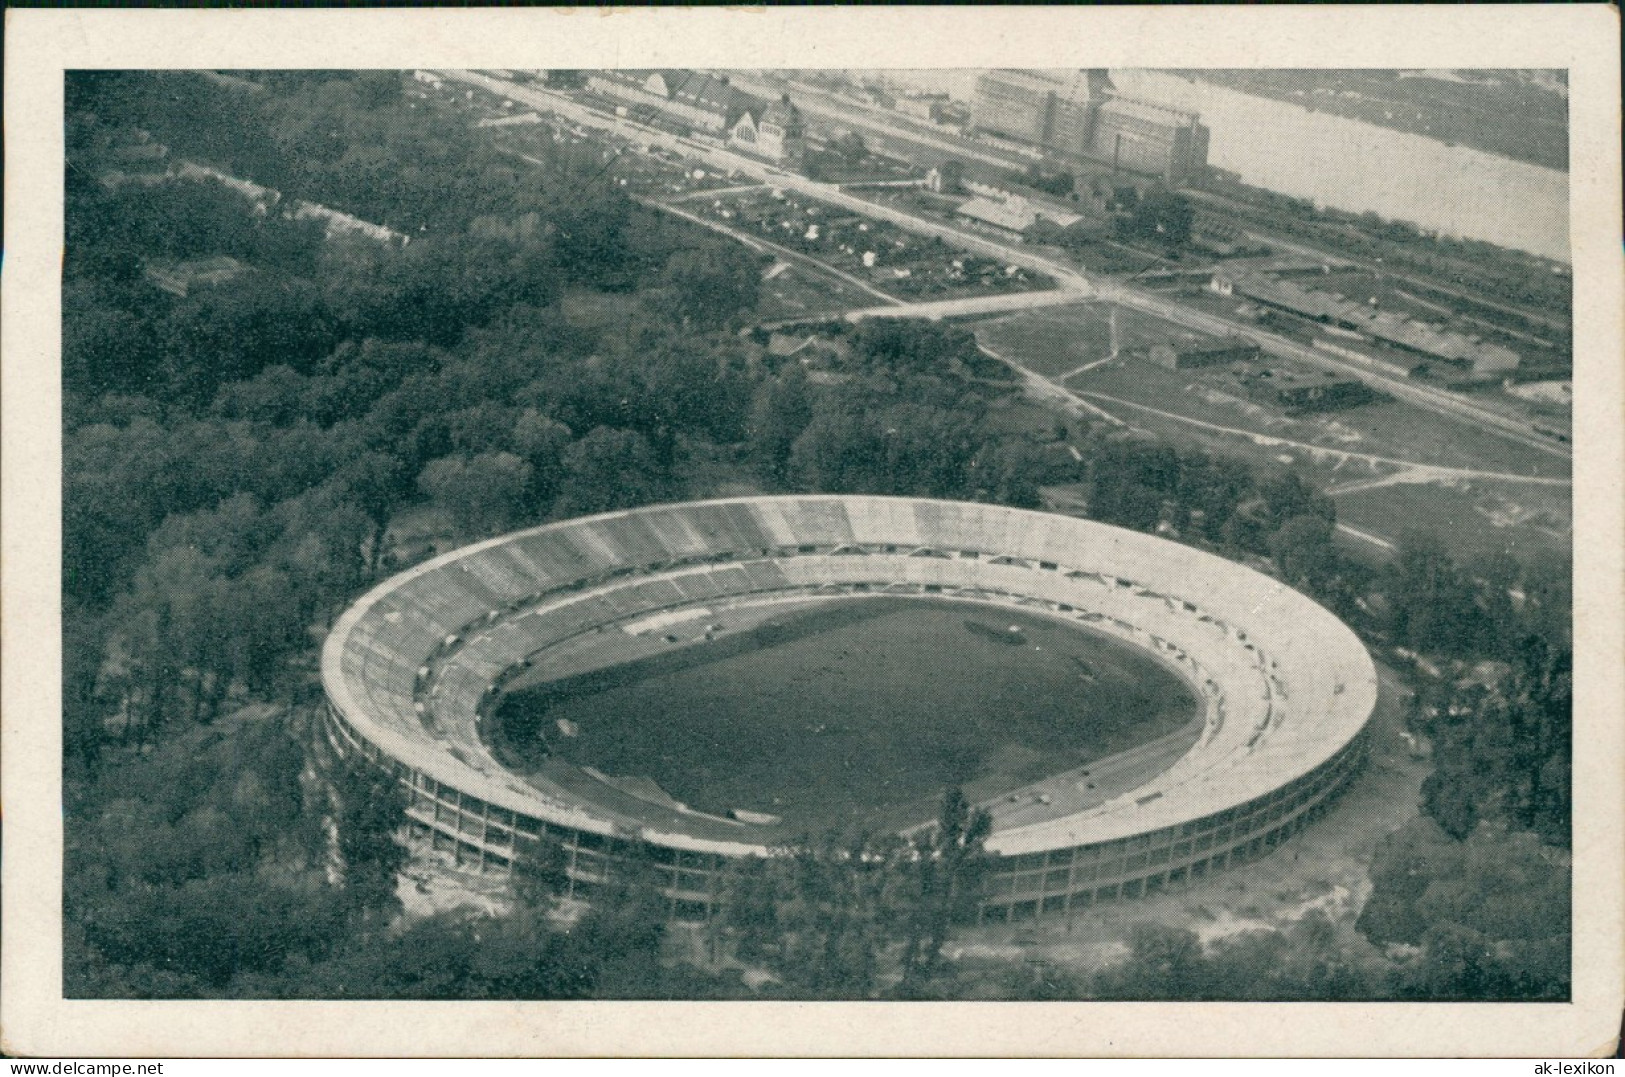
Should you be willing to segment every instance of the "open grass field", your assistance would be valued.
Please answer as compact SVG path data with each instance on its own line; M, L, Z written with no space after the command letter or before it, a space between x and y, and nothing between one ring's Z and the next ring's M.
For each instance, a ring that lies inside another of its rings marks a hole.
M1182 416L1258 434L1431 465L1550 477L1567 477L1568 462L1448 417L1423 411L1397 400L1323 414L1294 416L1248 401L1224 368L1172 371L1135 358L1125 358L1081 371L1077 368L1110 355L1109 306L1092 304L1024 312L978 326L978 336L988 348L1049 378L1065 377L1066 387L1076 392L1105 394ZM1185 332L1177 326L1136 312L1118 311L1118 348L1126 354L1159 339L1176 340ZM1147 414L1096 401L1137 426ZM1267 365L1294 368L1292 363L1268 358Z
M1198 704L1182 680L1148 656L1113 640L1042 616L949 601L876 598L778 612L765 624L625 665L535 686L506 696L497 713L505 728L534 723L560 758L619 777L645 777L696 810L722 815L735 808L781 816L786 836L852 829L890 830L930 820L943 788L957 783L979 800L1173 732L1191 721ZM559 720L572 723L577 735L561 735Z
M1568 487L1529 485L1490 479L1364 486L1399 472L1395 467L1338 459L1280 445L1262 445L1130 408L1103 402L1102 406L1144 429L1186 447L1240 459L1255 467L1291 467L1311 485L1333 494L1340 522L1392 543L1411 530L1433 533L1455 556L1470 564L1491 553L1505 552L1521 559L1567 553L1572 543L1572 492ZM1307 419L1302 423L1255 425L1242 421L1239 409L1226 421L1220 406L1187 393L1187 405L1163 410L1326 447L1387 455L1424 448L1444 433L1420 420L1415 411L1396 404L1379 404ZM1471 468L1495 467L1496 458L1474 460L1463 456L1457 447L1440 442L1438 453L1419 453L1411 458ZM1398 446L1370 435L1389 424L1405 442ZM1528 468L1532 471L1564 473L1560 461L1550 460L1554 467ZM1350 484L1361 487L1345 494L1337 491ZM1129 398L1116 384L1111 395ZM1406 430L1406 415L1418 428ZM1517 459L1503 459L1509 471Z
M1058 377L1083 365L1106 357L1110 351L1110 330L1105 308L1091 304L1079 306L1065 312L1043 310L1028 312L976 325L976 335L985 346L1046 377Z
M1328 448L1375 455L1419 464L1550 478L1567 478L1568 461L1488 433L1459 420L1423 411L1401 401L1389 400L1331 412L1293 415L1245 399L1239 386L1222 368L1175 372L1130 358L1097 367L1067 379L1066 386L1076 392L1099 393L1222 426ZM1121 417L1137 424L1145 413L1123 409ZM1272 359L1270 366L1291 367ZM1100 404L1114 411L1109 401Z
M1498 471L1510 474L1565 478L1572 472L1568 461L1498 436L1449 417L1424 412L1396 400L1355 409L1337 418L1359 432L1365 441L1390 447L1389 455L1417 461L1471 469Z
M879 305L881 301L872 295L828 273L819 272L804 262L798 261L787 264L761 283L756 316L764 322L770 322L825 315L835 316L847 310Z
M1572 500L1567 490L1477 482L1464 488L1436 485L1392 485L1360 490L1335 496L1338 519L1353 528L1393 539L1408 528L1433 533L1460 562L1472 565L1493 554L1506 554L1520 560L1567 556L1572 547Z
M1445 483L1378 485L1335 494L1343 486L1368 483L1402 471L1398 466L1339 457L1338 450L1426 465L1558 479L1569 476L1568 462L1443 416L1425 412L1397 400L1319 414L1294 415L1247 400L1223 368L1173 372L1136 358L1121 358L1065 377L1065 386L1127 423L1182 446L1240 459L1255 467L1291 467L1316 487L1333 491L1342 523L1390 543L1412 528L1433 533L1467 564L1496 551L1524 558L1566 553L1572 541L1572 494L1568 487L1529 485L1483 477ZM987 345L1014 361L1055 377L1104 354L1105 307L1091 305L1021 313L980 327ZM1119 346L1127 351L1132 336L1155 330L1119 314ZM1326 452L1250 440L1253 435L1310 445Z
M1056 378L1111 355L1112 304L1092 303L1079 305L1036 310L984 323L976 329L983 344L1046 377ZM1116 308L1118 347L1124 352L1148 347L1152 342L1209 339L1152 316L1122 308Z

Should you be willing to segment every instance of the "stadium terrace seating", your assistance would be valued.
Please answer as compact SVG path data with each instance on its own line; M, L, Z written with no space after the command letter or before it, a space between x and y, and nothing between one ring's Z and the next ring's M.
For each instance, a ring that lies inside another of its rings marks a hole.
M485 550L462 561L467 577L463 582L466 589L491 609L503 607L515 595L524 593L530 589L530 580L515 569L510 561L497 548Z
M703 517L707 514L701 512L687 513L663 512L645 517L657 550L653 560L687 557L713 550L731 548L732 544L728 536L713 534L709 536L702 529Z
M643 566L670 560L681 554L681 549L669 546L667 540L676 537L670 533L679 529L669 528L664 536L655 523L659 515L637 515L606 519L594 528L615 552L615 564L630 566Z
M784 561L781 571L788 581L800 586L812 586L853 582L855 576L868 579L869 574L856 574L845 568L841 558L795 558Z
M701 550L723 549L737 551L751 551L769 548L774 544L750 510L738 504L723 504L695 515L695 527L708 539L715 535L718 541L710 542Z
M1375 668L1352 632L1309 599L1250 569L1162 539L1082 520L986 505L874 497L800 496L668 505L548 525L436 557L379 585L343 615L324 647L322 673L334 737L388 766L412 789L417 823L485 862L506 863L518 832L558 829L597 858L632 831L659 847L702 858L768 854L768 850L665 810L653 822L619 799L596 800L571 783L507 773L484 746L479 725L499 681L522 666L546 669L550 649L592 632L594 662L613 663L649 654L649 641L611 630L669 610L723 611L732 603L805 600L809 594L926 593L1040 609L1145 649L1187 679L1206 711L1197 745L1141 786L1093 807L1037 822L997 827L987 847L1003 858L983 907L990 916L1010 918L1137 893L1248 858L1312 815L1353 771L1376 694ZM1094 868L1055 886L1023 876L1031 864L1100 862L1114 855L1121 871L1109 881ZM1169 850L1160 875L1135 867L1113 850L1156 841ZM506 819L507 839L489 839L492 818ZM1196 850L1187 833L1208 835Z
M723 593L713 577L713 573L707 570L674 575L668 578L679 593L683 602L701 602L719 596Z
M573 549L567 541L550 532L518 539L513 544L516 554L534 567L538 579L543 581L543 587L561 586L571 581L582 577L594 570L590 563Z
M490 634L484 649L503 669L516 664L538 649L532 642L534 631L535 615L528 613L500 623Z
M722 596L735 596L745 594L751 590L751 579L742 566L734 564L719 568L710 574L709 578L716 586L718 594Z
M488 636L479 636L471 639L458 650L454 658L448 660L444 668L448 669L454 665L467 670L476 678L487 684L494 682L505 669L515 663L502 661L498 648L492 648Z
M680 589L670 580L654 580L640 588L640 600L647 610L658 610L686 603L687 600Z
M855 541L849 506L837 501L820 499L799 499L772 504L762 502L760 515L764 523L764 530L771 540L769 546L793 548L805 544L820 546L833 546Z
M743 569L752 590L763 591L781 590L787 585L786 574L774 563L763 561L744 563Z
M554 577L545 566L532 556L524 542L511 542L499 547L512 562L517 573L527 581L526 594L536 593L547 589L553 585Z
M559 539L568 547L570 558L580 567L576 573L566 577L564 582L571 582L589 577L619 563L617 551L597 527L589 525L565 532Z
M850 523L853 537L857 542L915 547L925 543L912 503L889 499L866 499L856 504L850 514Z

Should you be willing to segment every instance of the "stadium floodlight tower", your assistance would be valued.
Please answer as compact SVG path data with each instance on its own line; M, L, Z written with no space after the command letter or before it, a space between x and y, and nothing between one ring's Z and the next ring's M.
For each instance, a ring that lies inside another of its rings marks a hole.
M774 846L752 822L618 796L608 784L520 777L497 760L480 729L511 678L545 669L556 654L611 626L632 639L638 626L755 605L874 595L916 595L1025 611L1069 622L1139 649L1184 679L1201 708L1199 733L1184 754L1129 787L1099 791L1073 773L1053 775L1028 788L1019 805L994 804L994 828L985 845L993 859L977 915L992 922L1047 917L1178 887L1266 854L1324 811L1358 766L1377 695L1377 675L1368 653L1348 626L1309 598L1252 569L1178 543L1092 521L983 504L861 496L785 496L670 504L575 519L509 534L437 556L376 586L341 616L321 656L330 738L341 753L358 753L392 773L408 791L407 819L414 833L477 870L505 870L541 837L565 850L567 890L586 897L632 847L653 858L677 914L704 916L716 898L718 876L732 858L771 855Z

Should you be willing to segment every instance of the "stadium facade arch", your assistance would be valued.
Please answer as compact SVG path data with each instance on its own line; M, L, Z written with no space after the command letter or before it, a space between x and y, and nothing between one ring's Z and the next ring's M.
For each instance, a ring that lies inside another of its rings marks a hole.
M1063 794L1085 783L1050 782L1063 793L996 823L985 849L993 856L977 915L987 921L1029 920L1154 894L1261 857L1319 816L1360 765L1378 688L1375 666L1353 631L1311 599L1250 568L1168 540L1091 521L993 505L870 496L785 496L670 504L570 520L501 536L436 557L380 583L345 612L326 639L321 662L329 738L340 754L358 753L393 775L406 789L411 832L479 870L505 871L540 837L563 848L568 891L582 898L610 878L615 860L635 846L652 858L678 915L706 916L730 860L773 853L745 821L695 813L679 805L640 804L519 776L500 764L480 731L510 678L547 663L549 651L588 634L647 623L688 610L836 596L916 595L1019 608L1071 621L1147 651L1183 677L1199 700L1202 728L1190 750L1144 782L1104 800Z

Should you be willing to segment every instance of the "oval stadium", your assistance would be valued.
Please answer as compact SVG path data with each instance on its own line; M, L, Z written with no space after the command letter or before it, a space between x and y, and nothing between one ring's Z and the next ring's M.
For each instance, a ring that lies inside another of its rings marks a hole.
M1350 628L1310 599L1255 570L1165 539L1081 519L982 504L864 496L784 496L665 505L565 521L490 539L431 559L378 585L344 613L326 640L321 665L331 742L390 771L406 789L412 833L476 869L504 871L542 835L564 849L570 894L588 899L619 855L635 846L653 858L678 916L706 916L729 859L769 855L797 837L840 826L902 831L929 824L944 783L958 784L994 817L980 920L1027 920L1157 893L1265 855L1320 814L1357 768L1378 690L1374 663Z

